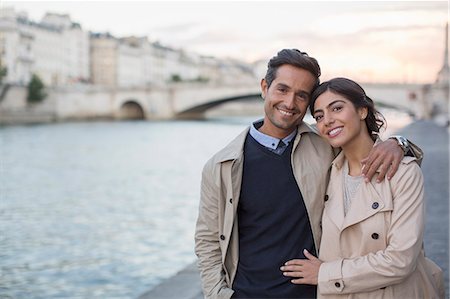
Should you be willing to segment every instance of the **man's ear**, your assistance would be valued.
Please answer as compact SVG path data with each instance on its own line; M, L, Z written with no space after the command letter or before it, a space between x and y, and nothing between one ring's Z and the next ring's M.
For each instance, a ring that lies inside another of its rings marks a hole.
M264 78L262 79L261 80L261 84L260 82L261 88L261 97L262 97L264 101L265 99L268 86L267 82Z

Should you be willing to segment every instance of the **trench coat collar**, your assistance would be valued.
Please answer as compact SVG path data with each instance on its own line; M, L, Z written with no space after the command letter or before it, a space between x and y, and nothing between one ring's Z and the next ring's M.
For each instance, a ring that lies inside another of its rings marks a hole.
M369 183L362 182L354 196L352 202L346 215L344 215L344 202L343 169L342 167L346 160L342 152L336 157L340 159L335 163L339 163L339 169L336 164L331 173L331 180L328 191L330 197L328 210L331 211L332 215L331 219L339 230L342 231L348 227L364 220L381 211L392 209L392 203L391 199L385 197L376 185L378 183L367 182Z
M391 210L393 209L392 198L390 198L380 190L376 184L379 183L367 182L369 183L362 182L354 196L350 207L346 215L344 215L344 205L343 174L343 166L346 161L343 151L342 150L332 162L331 185L333 194L329 209L333 212L332 220L339 229L341 231L348 227L364 220L381 211ZM407 163L414 159L415 158L406 158L402 159L402 163ZM377 139L373 145L379 144L383 140Z
M250 127L248 127L243 131L232 141L224 148L218 152L217 157L219 163L231 160L235 160L242 156L245 140L249 132ZM298 143L301 135L305 133L310 133L317 134L313 127L304 122L297 126L297 134L294 140L294 148Z

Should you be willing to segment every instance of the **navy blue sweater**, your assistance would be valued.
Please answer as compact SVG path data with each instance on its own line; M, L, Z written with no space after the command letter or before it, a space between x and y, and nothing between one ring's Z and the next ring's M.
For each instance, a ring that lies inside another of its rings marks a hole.
M239 249L239 261L236 276L233 285L234 294L232 298L316 298L316 287L308 285L295 285L290 282L291 278L283 276L282 272L279 268L287 261L294 258L305 258L302 252L305 247L310 252L315 253L313 237L303 198L294 177L290 160L293 141L281 155L275 154L260 144L248 134L244 148L244 162L242 183L238 209Z

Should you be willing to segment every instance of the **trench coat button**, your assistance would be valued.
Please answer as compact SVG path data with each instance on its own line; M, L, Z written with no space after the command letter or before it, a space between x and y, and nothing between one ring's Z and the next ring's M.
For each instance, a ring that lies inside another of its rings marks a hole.
M379 238L379 234L378 233L374 233L371 235L372 239L376 239L375 240Z
M374 202L372 205L373 210L374 209L377 209L379 206L378 202Z
M231 199L230 197L229 202L232 203L232 198Z
M325 195L324 200L325 202L328 201L329 197L328 195Z
M341 286L339 282L336 282L335 285L337 288L341 288L339 287Z
M220 238L221 240L225 240L225 236L224 235L220 235Z

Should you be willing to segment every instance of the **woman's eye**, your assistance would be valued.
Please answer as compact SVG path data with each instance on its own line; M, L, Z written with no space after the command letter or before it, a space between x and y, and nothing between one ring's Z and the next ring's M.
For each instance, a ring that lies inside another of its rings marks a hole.
M334 106L332 110L335 111L339 111L343 108L340 106L335 106L335 108Z
M316 121L317 122L322 119L323 116L319 115L320 116L316 116L314 117Z

